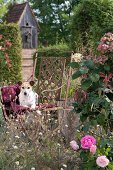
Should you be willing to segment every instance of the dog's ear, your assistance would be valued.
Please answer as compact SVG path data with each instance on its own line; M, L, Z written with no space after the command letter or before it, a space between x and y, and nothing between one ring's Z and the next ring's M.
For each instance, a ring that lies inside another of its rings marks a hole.
M32 87L35 83L34 81L30 81L29 83Z
M20 87L22 85L22 81L18 81L17 83Z

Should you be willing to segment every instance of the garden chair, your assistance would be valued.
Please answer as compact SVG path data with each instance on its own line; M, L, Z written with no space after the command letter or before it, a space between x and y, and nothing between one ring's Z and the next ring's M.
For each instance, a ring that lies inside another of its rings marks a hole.
M34 80L36 71L37 69L38 75L38 81L36 87L37 93L38 93L40 97L39 101L42 103L43 103L45 99L49 104L52 101L57 102L62 100L61 95L61 91L64 86L68 86L66 88L66 92L64 102L64 110L65 108L66 110L69 87L71 72L71 67L69 67L69 63L72 62L73 51L65 51L54 48L44 51L37 51L36 54L34 62L34 66L33 75L32 79ZM66 73L67 75L67 80L63 83L64 76L66 79ZM61 56L58 55L61 54ZM49 55L50 53L50 57ZM51 55L52 53L52 57ZM63 53L63 57L62 55Z
M38 72L39 70L38 81L36 87L37 92L39 95L39 105L36 109L42 110L45 111L53 110L64 109L64 115L66 110L69 85L71 73L71 69L72 68L67 65L72 61L73 52L69 51L64 51L57 49L51 49L47 51L37 51L36 54L34 62L34 66L32 80L34 80L37 67L36 67L38 62L39 68ZM21 115L28 113L30 108L23 108L25 107L19 105L18 96L20 92L20 87L16 84L17 85L13 85L1 88L1 99L3 112L5 119L10 115L16 118L18 114ZM64 107L58 107L58 105L56 105L56 102L61 100L61 90L65 85L67 86L66 91L64 102ZM57 53L63 53L65 57L55 57ZM63 80L65 73L68 73L67 79L65 83L63 83ZM54 56L50 57L45 55L52 52ZM69 56L66 55L69 54Z

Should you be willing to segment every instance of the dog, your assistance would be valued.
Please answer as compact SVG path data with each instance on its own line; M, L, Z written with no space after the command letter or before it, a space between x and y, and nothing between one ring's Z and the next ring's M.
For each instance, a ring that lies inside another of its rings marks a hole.
M31 107L31 109L35 109L36 105L37 103L38 105L38 94L35 92L33 90L34 81L27 82L23 82L19 81L17 84L21 87L19 97L19 101L21 106L27 107Z

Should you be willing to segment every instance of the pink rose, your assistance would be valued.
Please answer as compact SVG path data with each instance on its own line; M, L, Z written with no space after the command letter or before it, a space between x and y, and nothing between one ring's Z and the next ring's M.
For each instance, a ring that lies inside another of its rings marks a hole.
M99 50L101 50L102 46L100 43L97 48Z
M90 148L90 153L91 151L94 155L96 152L96 145L92 145Z
M82 137L81 142L81 147L85 149L90 149L91 147L91 146L96 144L96 140L93 136L87 135L84 137Z
M79 146L76 141L74 141L74 140L70 142L70 146L75 150L78 150L79 148Z
M99 156L96 161L97 165L101 167L105 167L109 164L109 160L105 157L107 156Z
M105 50L109 48L109 46L105 44L104 44L103 43L102 48Z

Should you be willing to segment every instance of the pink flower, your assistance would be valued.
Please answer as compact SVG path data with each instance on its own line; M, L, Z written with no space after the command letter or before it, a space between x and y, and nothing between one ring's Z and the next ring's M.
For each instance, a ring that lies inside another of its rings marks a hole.
M85 149L90 149L91 147L91 146L96 144L96 140L93 136L87 135L84 137L82 137L81 142L81 147Z
M102 45L100 43L97 48L99 50L103 49L102 48Z
M90 148L90 153L91 151L94 155L96 152L96 145L92 145Z
M105 50L109 48L109 46L105 44L104 44L103 43L102 48Z
M107 156L99 156L96 161L97 165L101 167L105 167L109 164L109 160L105 157Z
M70 142L70 146L75 150L78 150L79 148L79 146L76 141L74 141L74 140Z

